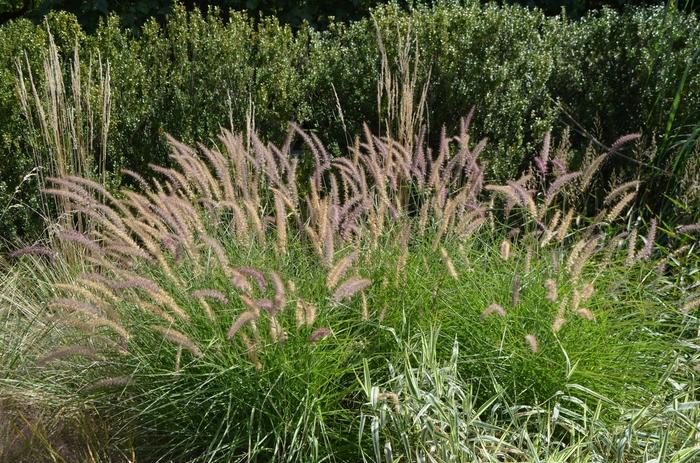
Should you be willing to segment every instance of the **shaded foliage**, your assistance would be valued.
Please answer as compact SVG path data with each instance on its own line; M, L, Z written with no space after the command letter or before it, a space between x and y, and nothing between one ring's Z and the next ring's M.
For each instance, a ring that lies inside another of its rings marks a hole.
M197 9L205 11L212 7L218 8L223 18L228 18L229 10L246 11L254 18L264 15L274 15L283 23L298 28L304 23L324 29L333 22L345 22L366 17L373 7L393 2L405 9L420 5L434 5L440 0L347 0L330 2L322 0L183 0L183 5L190 11ZM37 20L52 11L65 11L76 15L81 25L89 31L94 31L101 20L112 14L119 16L123 25L136 30L152 17L163 23L168 14L172 13L175 2L171 0L0 0L0 24L10 19L21 17L28 17ZM698 10L695 0L673 0L666 2L659 0L499 0L495 3L506 5L516 5L541 9L547 16L565 13L568 17L579 18L590 12L607 7L621 11L626 8L667 3L685 11ZM453 0L458 4L480 3L487 4L490 0Z

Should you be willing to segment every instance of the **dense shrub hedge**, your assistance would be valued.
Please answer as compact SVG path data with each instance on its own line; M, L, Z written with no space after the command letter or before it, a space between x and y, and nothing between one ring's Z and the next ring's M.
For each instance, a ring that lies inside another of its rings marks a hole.
M322 32L303 27L295 31L272 17L254 21L243 13L232 13L225 23L218 13L207 16L178 8L164 26L150 20L137 36L121 28L117 17L112 17L93 34L84 34L75 17L65 13L49 15L47 22L67 59L77 43L85 64L97 56L110 63L112 83L112 121L109 144L109 168L127 167L142 171L149 162L166 163L165 132L188 142L211 140L230 121L239 130L253 114L256 128L265 137L280 141L290 120L301 123L338 151L367 123L377 129L377 84L381 62L375 24L379 26L391 65L395 66L399 45L410 29L410 41L419 51L418 86L428 80L428 119L431 136L436 138L444 124L450 131L474 104L477 109L473 129L475 136L490 137L491 174L503 180L529 164L546 130L558 130L571 122L560 107L605 144L623 133L642 130L648 142L691 134L700 119L700 59L697 55L698 17L671 12L661 7L641 9L622 14L607 9L576 22L517 7L467 5L445 2L433 7L420 7L409 13L394 6L381 7L369 18L349 24L335 24ZM16 90L17 59L26 59L35 70L40 70L47 38L46 28L21 19L0 27L0 174L0 236L33 236L41 227L32 209L38 197L30 174L33 165ZM584 149L589 141L573 132L573 149ZM668 156L640 160L647 164L670 163ZM669 131L669 115L678 94L679 104ZM688 74L679 93L680 75Z
M325 28L335 21L345 21L357 20L368 15L371 8L388 3L395 3L407 9L417 5L429 5L437 3L442 0L347 0L340 2L331 2L324 0L183 0L182 2L188 10L198 9L206 10L210 7L220 8L224 18L230 9L248 11L253 18L262 15L273 15L285 23L297 28L306 22L314 27ZM170 0L118 0L114 1L96 0L0 0L0 25L8 20L22 17L35 20L52 11L65 11L76 15L81 25L91 31L95 30L101 19L111 14L117 15L124 26L134 28L140 27L148 20L153 18L162 22L173 10L174 1ZM588 12L607 7L619 10L632 6L668 4L686 11L698 11L700 4L691 0L499 0L497 4L512 4L541 9L546 15L558 15L564 10L569 17L580 18ZM468 3L474 1L494 4L493 0L452 0L461 3Z

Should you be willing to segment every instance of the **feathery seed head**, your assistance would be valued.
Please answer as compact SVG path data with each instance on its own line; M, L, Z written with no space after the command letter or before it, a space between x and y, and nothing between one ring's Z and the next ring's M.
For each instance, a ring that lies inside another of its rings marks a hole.
M28 246L24 247L11 252L9 255L10 258L17 259L23 256L28 255L38 256L42 257L46 257L52 260L56 257L56 252L46 246L38 244Z
M119 376L117 377L112 377L103 379L93 383L87 386L82 390L85 392L93 392L97 390L105 389L122 388L126 387L132 383L133 379L131 376Z
M352 265L358 256L358 252L352 252L340 260L336 263L328 274L326 281L326 286L328 290L332 290L336 287L347 271Z
M506 312L504 308L497 304L493 303L493 304L489 305L482 313L480 317L482 321L483 320L490 316L490 315L495 313L501 316L502 317L506 317Z
M357 293L365 289L371 284L371 280L365 278L355 277L351 277L338 287L331 298L334 303L337 303L345 299L350 298Z
M511 250L511 244L509 240L503 240L500 246L500 255L502 259L506 261L509 259Z
M595 291L594 286L592 282L588 282L581 291L580 296L581 294L581 299L582 301L586 301L590 299Z
M234 322L229 329L227 335L229 339L233 338L240 329L245 325L252 322L258 318L258 313L251 311L246 311L241 314Z
M247 266L242 267L237 267L235 270L241 274L253 278L256 282L260 291L267 291L267 282L263 272L255 268Z
M611 223L615 220L630 203L634 200L636 196L636 192L632 192L622 197L622 198L610 211L605 218L605 222Z
M532 353L537 353L539 349L538 342L535 336L531 334L529 334L525 336L525 340L528 346Z
M282 311L285 307L287 303L286 290L283 282L278 273L273 270L270 274L275 291L273 302L273 308L275 313Z
M520 300L520 278L516 276L513 280L512 282L511 295L511 307L515 307L519 304Z
M252 292L252 288L248 280L241 274L234 270L231 273L230 278L232 283L234 287L238 289L244 293L248 293L248 294Z
M168 340L177 345L190 351L194 356L199 358L203 357L203 353L191 339L184 334L171 328L167 328L160 326L155 326L153 330L160 332Z
M547 279L544 283L544 285L547 290L546 299L551 302L555 302L557 299L557 286L556 282L552 279Z
M317 310L315 306L301 298L297 299L297 306L295 314L296 324L297 328L304 326L312 326L316 319Z
M63 359L69 357L77 356L87 358L94 361L99 361L104 360L104 356L95 350L87 346L81 345L73 345L71 346L67 346L60 348L54 350L37 360L37 365L42 366L57 360Z
M651 257L657 230L657 223L656 219L652 219L650 223L649 229L647 235L644 239L645 243L644 247L641 249L636 257L636 260L647 260Z
M680 226L675 230L679 233L683 234L687 234L691 233L698 232L700 231L700 224L689 224L681 226Z
M331 334L331 330L329 328L325 327L320 327L322 328L318 328L309 336L309 341L313 343L317 343Z
M191 293L193 297L200 298L207 298L216 300L226 305L229 302L228 299L224 293L218 290L214 289L205 288L203 289L196 290Z
M443 261L447 268L449 274L453 279L457 281L459 280L459 276L457 272L454 264L451 258L447 252L443 247L440 247L440 251L442 256Z
M557 315L553 323L552 329L554 333L558 333L566 322L565 318L562 316Z

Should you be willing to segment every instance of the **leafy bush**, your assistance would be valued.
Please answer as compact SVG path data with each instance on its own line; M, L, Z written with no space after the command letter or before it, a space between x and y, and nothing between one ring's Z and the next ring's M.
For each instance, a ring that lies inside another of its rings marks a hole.
M270 15L276 16L280 21L297 28L306 22L317 28L326 28L331 22L357 20L368 15L372 8L387 3L396 3L407 9L420 5L431 5L441 0L351 0L343 2L331 2L315 0L186 0L182 2L187 9L215 7L220 8L224 15L230 9L247 11L251 16ZM100 20L110 15L116 15L125 26L136 29L152 18L162 22L173 10L173 2L166 0L122 0L109 2L97 0L0 0L0 24L9 19L21 17L38 18L52 11L65 11L75 15L82 26L91 31L97 28ZM511 4L540 9L548 15L558 15L564 10L569 17L579 18L591 11L595 11L605 7L615 8L619 11L629 7L655 5L666 3L676 8L686 11L698 11L699 6L693 1L684 0L669 2L654 0L501 0L498 4ZM470 3L476 0L452 0L458 3ZM483 5L490 2L480 1Z
M567 43L560 51L549 87L577 122L603 141L609 140L620 132L643 131L648 143L658 143L658 148L647 157L640 157L633 161L619 160L618 165L648 181L649 189L644 198L656 209L663 200L657 192L662 191L672 197L684 196L698 205L699 198L685 185L686 189L680 189L694 146L698 139L698 116L700 110L700 55L695 48L686 46L686 40L700 36L700 25L696 17L675 14L661 7L633 11L623 17L610 10L604 10L598 15L585 18L578 22L558 23L551 31L559 37L566 28ZM568 117L563 117L563 122L572 123ZM688 72L686 80L681 79Z
M476 105L475 133L498 141L488 157L495 161L491 171L500 179L508 178L520 168L524 156L532 152L534 140L540 139L552 124L554 116L553 105L547 100L546 85L554 64L551 54L552 38L548 44L538 31L548 23L544 16L523 9L470 6L463 7L447 4L435 9L419 8L409 15L393 7L374 10L373 18L334 28L321 35L311 56L311 84L313 121L326 128L330 140L344 140L345 127L340 124L337 107L331 103L338 97L348 132L357 134L368 115L375 115L375 119L370 119L372 127L378 128L385 115L377 112L376 91L379 78L377 34L385 44L392 67L398 67L398 43L416 51L421 65L417 72L419 82L428 86L427 121L431 128L431 139L436 140L443 125L449 131L456 130L456 122Z

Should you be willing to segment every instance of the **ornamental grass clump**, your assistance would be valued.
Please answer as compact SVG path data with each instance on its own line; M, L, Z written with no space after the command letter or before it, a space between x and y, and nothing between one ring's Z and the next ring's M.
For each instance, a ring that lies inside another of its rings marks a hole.
M317 137L294 126L282 147L266 144L256 136L222 132L218 145L189 147L170 137L173 167L153 166L154 176L125 171L139 180L140 190L124 188L112 195L96 182L75 176L52 178L45 192L59 197L75 215L65 218L51 248L27 248L12 257L28 265L73 265L63 280L51 286L53 294L37 317L45 317L64 334L54 345L42 345L31 374L53 387L64 401L79 398L95 407L123 440L134 438L144 458L205 461L301 461L342 460L359 456L352 437L362 405L356 377L365 366L381 368L402 350L389 341L418 327L442 326L436 355L447 355L455 341L463 347L453 368L482 385L472 398L478 402L501 393L509 404L535 406L561 393L577 395L585 403L605 398L605 419L615 420L620 407L639 404L657 391L669 354L669 339L659 321L671 308L648 298L652 287L618 274L624 268L643 270L654 253L655 222L649 227L643 249L627 259L608 244L617 225L611 222L631 210L625 192L634 186L615 187L594 220L580 220L576 209L610 154L636 138L629 135L573 175L549 150L549 136L531 171L505 185L489 184L478 155L485 142L471 143L467 118L458 137L443 136L437 150L430 149L421 131L410 148L366 130L342 158L332 158ZM305 142L307 156L291 156L291 146L297 136Z

